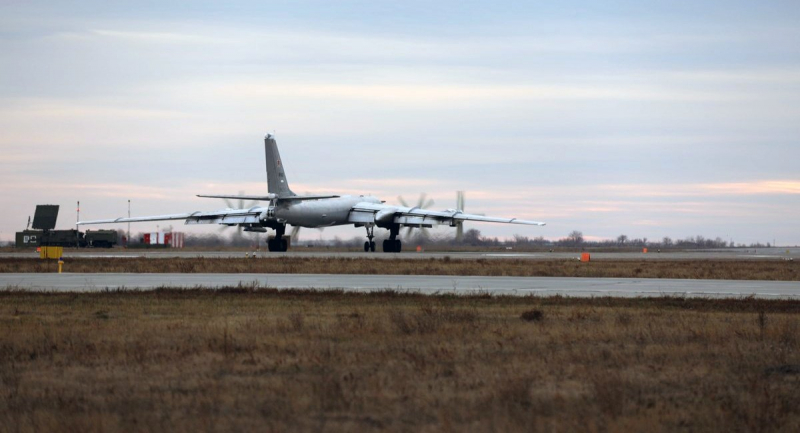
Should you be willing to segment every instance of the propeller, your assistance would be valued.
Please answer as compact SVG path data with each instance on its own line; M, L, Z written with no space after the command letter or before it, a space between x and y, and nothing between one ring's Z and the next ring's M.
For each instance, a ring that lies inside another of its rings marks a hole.
M298 241L299 237L299 231L300 233L302 227L300 226L292 226L292 229L290 233L290 238L293 240L291 241L295 243ZM324 230L324 227L315 228L321 232L325 231Z
M456 208L457 211L462 212L464 211L465 197L464 191L457 191ZM460 243L463 241L463 221L459 221L456 225L456 241Z
M234 204L231 200L226 198L227 199L223 199L227 207L231 209L244 209L249 208L259 203L256 202L247 202L243 199L238 199L237 206L234 206ZM236 236L241 237L243 232L243 228L240 224L236 226L237 231ZM220 233L226 230L231 226L223 225L219 228ZM239 191L239 195L245 195L244 191Z
M456 210L460 212L464 212L465 202L465 191L457 191L456 202ZM463 220L456 222L456 242L463 242ZM486 214L480 213L474 214L483 216Z
M418 200L416 205L412 207L424 209L434 206L434 199L428 199L426 193L421 193ZM398 200L403 206L407 207L411 207L403 198L402 196L398 196ZM404 237L409 237L415 227L408 226ZM422 236L427 237L429 234L427 229L421 226L420 229Z

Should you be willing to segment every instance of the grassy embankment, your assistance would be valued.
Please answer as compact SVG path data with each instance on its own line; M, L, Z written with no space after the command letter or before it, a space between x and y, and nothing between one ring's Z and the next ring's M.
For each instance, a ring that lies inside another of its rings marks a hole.
M678 299L596 299L421 296L390 293L358 294L237 289L73 294L0 292L0 431L254 431L322 430L337 431L625 431L663 430L698 431L798 431L800 427L800 333L800 301Z
M66 261L63 271L78 273L88 272L107 273L291 273L358 274L437 275L523 276L596 277L672 278L800 281L800 262L788 261L726 260L601 260L585 263L572 260L488 259L451 259L447 257L439 259L398 259L275 257L254 259L236 258L173 258L159 259L137 258L73 258ZM36 259L2 258L0 262L0 272L57 272L57 262Z

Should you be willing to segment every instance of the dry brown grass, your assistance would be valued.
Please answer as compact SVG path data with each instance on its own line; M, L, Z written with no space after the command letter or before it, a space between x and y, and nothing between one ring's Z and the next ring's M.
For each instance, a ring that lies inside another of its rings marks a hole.
M800 281L800 262L788 261L721 260L662 260L654 261L638 260L600 260L584 263L573 260L487 259L467 259L433 258L428 260L410 259L391 259L379 260L364 258L346 258L277 257L256 259L236 258L80 258L68 259L64 266L65 272L130 273L296 273L351 274L440 275L513 276L606 277L761 280ZM0 263L0 272L57 272L57 262L23 258L1 258Z
M0 431L378 431L798 431L800 427L800 356L798 352L800 301L680 299L597 299L424 296L389 292L368 294L233 289L220 291L164 290L140 293L48 294L0 291ZM521 319L521 315L534 310L542 313L535 321Z

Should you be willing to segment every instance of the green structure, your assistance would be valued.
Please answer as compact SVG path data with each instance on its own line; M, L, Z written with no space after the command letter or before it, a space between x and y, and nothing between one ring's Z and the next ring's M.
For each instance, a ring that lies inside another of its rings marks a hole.
M16 233L16 248L48 246L110 248L118 243L118 233L114 230L97 230L84 233L74 229L66 230L54 230L58 214L59 205L37 205L31 229Z

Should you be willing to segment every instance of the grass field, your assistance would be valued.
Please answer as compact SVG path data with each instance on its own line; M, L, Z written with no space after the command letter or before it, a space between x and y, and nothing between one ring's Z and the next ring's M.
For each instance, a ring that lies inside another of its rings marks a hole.
M598 260L584 264L575 260L485 259L472 260L468 259L432 258L428 260L409 259L379 260L363 258L276 257L255 259L237 258L169 258L159 259L137 258L73 258L66 261L63 271L79 273L91 272L106 273L291 273L358 274L434 275L517 276L604 277L759 280L800 281L800 262L790 261L718 260ZM1 258L0 263L0 272L57 272L57 262L25 258Z
M214 291L204 290L96 293L92 294L0 292L0 430L5 431L403 431L796 431L800 430L800 302L747 299L596 299L427 296L386 292L369 294L234 289Z

